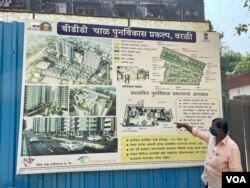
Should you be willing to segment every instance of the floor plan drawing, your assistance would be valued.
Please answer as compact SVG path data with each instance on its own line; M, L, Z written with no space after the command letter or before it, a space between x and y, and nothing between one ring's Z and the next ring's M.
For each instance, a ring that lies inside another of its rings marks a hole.
M164 107L144 107L144 105L142 101L138 101L138 103L136 104L130 104L126 105L126 106L123 123L121 124L125 127L134 126L155 126L159 125L160 122L171 122L172 118L173 120L172 110Z

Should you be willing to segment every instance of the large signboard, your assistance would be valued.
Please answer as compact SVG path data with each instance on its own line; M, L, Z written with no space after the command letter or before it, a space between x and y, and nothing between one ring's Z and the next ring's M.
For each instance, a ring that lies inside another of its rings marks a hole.
M176 129L174 122L186 122L205 130L209 127L212 119L221 115L221 98L219 52L219 38L218 33L211 32L201 33L195 31L140 28L61 22L32 21L25 24L25 46L23 72L22 98L18 156L17 163L17 174L24 174L60 172L156 168L164 168L202 165L206 150L206 144L181 129Z

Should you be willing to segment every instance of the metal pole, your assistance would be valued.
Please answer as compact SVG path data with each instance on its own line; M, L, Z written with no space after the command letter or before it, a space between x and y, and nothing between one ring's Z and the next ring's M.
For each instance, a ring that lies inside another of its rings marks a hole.
M73 1L73 0L72 1L72 14L74 14Z

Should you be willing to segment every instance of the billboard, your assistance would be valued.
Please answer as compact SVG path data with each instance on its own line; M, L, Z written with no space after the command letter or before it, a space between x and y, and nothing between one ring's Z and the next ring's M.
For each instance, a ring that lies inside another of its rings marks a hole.
M83 171L159 168L164 168L203 165L206 149L206 144L181 129L176 129L174 122L187 122L204 130L208 130L212 119L221 115L221 94L219 52L219 34L214 32L197 32L190 30L159 29L65 22L35 21L26 21L25 26L25 39L21 112L17 166L17 174L24 174Z

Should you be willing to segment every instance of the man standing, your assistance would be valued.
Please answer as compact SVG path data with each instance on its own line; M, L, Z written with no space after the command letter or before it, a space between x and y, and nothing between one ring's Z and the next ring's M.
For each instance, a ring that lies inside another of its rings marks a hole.
M207 131L202 131L196 127L193 127L187 124L183 123L175 123L179 129L183 127L188 131L194 136L196 136L205 141L208 145L206 156L204 163L204 171L201 177L202 180L208 188L220 188L222 185L222 172L230 172L242 171L240 152L237 144L229 137L228 132L228 124L226 120L222 118L217 118L212 121L212 125L209 129L210 135Z

